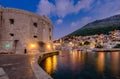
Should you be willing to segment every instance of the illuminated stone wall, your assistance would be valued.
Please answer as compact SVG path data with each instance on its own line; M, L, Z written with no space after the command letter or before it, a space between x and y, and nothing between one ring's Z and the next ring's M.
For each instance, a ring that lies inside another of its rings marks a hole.
M11 8L6 8L0 7L0 52L7 52L20 53L24 53L24 49L27 49L27 53L28 52L32 50L36 50L39 49L38 45L32 45L33 44L37 44L37 42L41 41L45 43L51 43L52 41L52 35L53 37L52 33L53 27L51 22L50 19L49 19L45 16L40 16L36 14L31 13L24 10L17 9ZM31 45L31 48L30 46Z

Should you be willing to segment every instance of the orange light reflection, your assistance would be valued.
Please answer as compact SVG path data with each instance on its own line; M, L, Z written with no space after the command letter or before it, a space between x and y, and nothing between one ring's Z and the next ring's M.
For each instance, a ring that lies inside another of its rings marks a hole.
M57 66L57 56L55 55L51 57L48 57L45 62L45 71L49 74L50 74L54 71L56 70Z
M96 64L97 67L96 67L98 71L98 72L102 73L104 70L105 61L105 57L104 54L105 56L104 52L98 52L97 63L96 61L97 66Z
M116 74L118 74L119 70L119 52L112 52L111 55L112 60L111 63L111 67L113 68L111 68L113 73Z
M48 57L45 62L45 69L48 74L51 74L52 70L52 62L51 57Z

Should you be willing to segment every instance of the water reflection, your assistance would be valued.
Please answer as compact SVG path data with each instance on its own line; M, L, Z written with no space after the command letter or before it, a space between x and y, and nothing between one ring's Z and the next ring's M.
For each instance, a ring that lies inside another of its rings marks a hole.
M81 52L73 51L72 50L70 57L71 65L70 66L72 71L74 71L82 66L79 66L83 64L82 63L81 58L82 60L81 56ZM77 62L81 62L77 64L79 64L80 65L76 65Z
M46 72L50 74L52 71L52 62L51 57L48 57L45 62L45 70L48 71Z
M119 70L119 52L112 52L111 55L111 69L113 73L114 74L118 74Z
M53 57L53 70L55 71L57 67L57 56L55 54Z
M57 58L55 54L53 57L49 57L46 59L44 65L45 63L45 71L49 74L50 74L56 70L57 66Z
M97 64L96 67L98 72L102 73L104 71L105 61L105 55L104 57L105 53L103 52L98 52L97 55L98 55L96 61L97 61L96 64Z
M41 67L55 79L120 79L120 67L119 69L120 63L120 59L119 61L120 57L118 56L120 56L119 52L94 52L96 53L90 52L74 51L62 51L59 55L55 55L51 57L48 57L41 65Z

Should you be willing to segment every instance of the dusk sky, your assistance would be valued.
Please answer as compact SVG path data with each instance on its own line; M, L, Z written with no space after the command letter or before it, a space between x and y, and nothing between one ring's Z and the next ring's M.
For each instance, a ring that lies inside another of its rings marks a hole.
M45 15L49 17L52 20L54 28L54 39L57 39L70 33L80 28L88 23L93 21L99 19L105 18L113 15L120 14L120 0L0 0L0 5L4 7L8 7L15 8L23 9L31 12L36 13L40 15Z

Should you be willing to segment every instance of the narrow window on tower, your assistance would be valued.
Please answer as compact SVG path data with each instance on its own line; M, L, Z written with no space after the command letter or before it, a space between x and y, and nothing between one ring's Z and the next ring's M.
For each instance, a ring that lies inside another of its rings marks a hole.
M14 19L10 19L9 18L10 24L14 24Z
M51 28L49 28L49 32L51 32Z
M1 20L0 24L2 25L2 16L0 16L0 20Z
M37 23L33 23L34 26L37 27Z
M1 22L2 20L2 15L1 17Z
M51 40L51 36L49 36L49 40Z
M10 36L13 37L15 35L12 33L10 33Z
M37 38L37 36L35 35L32 37Z

